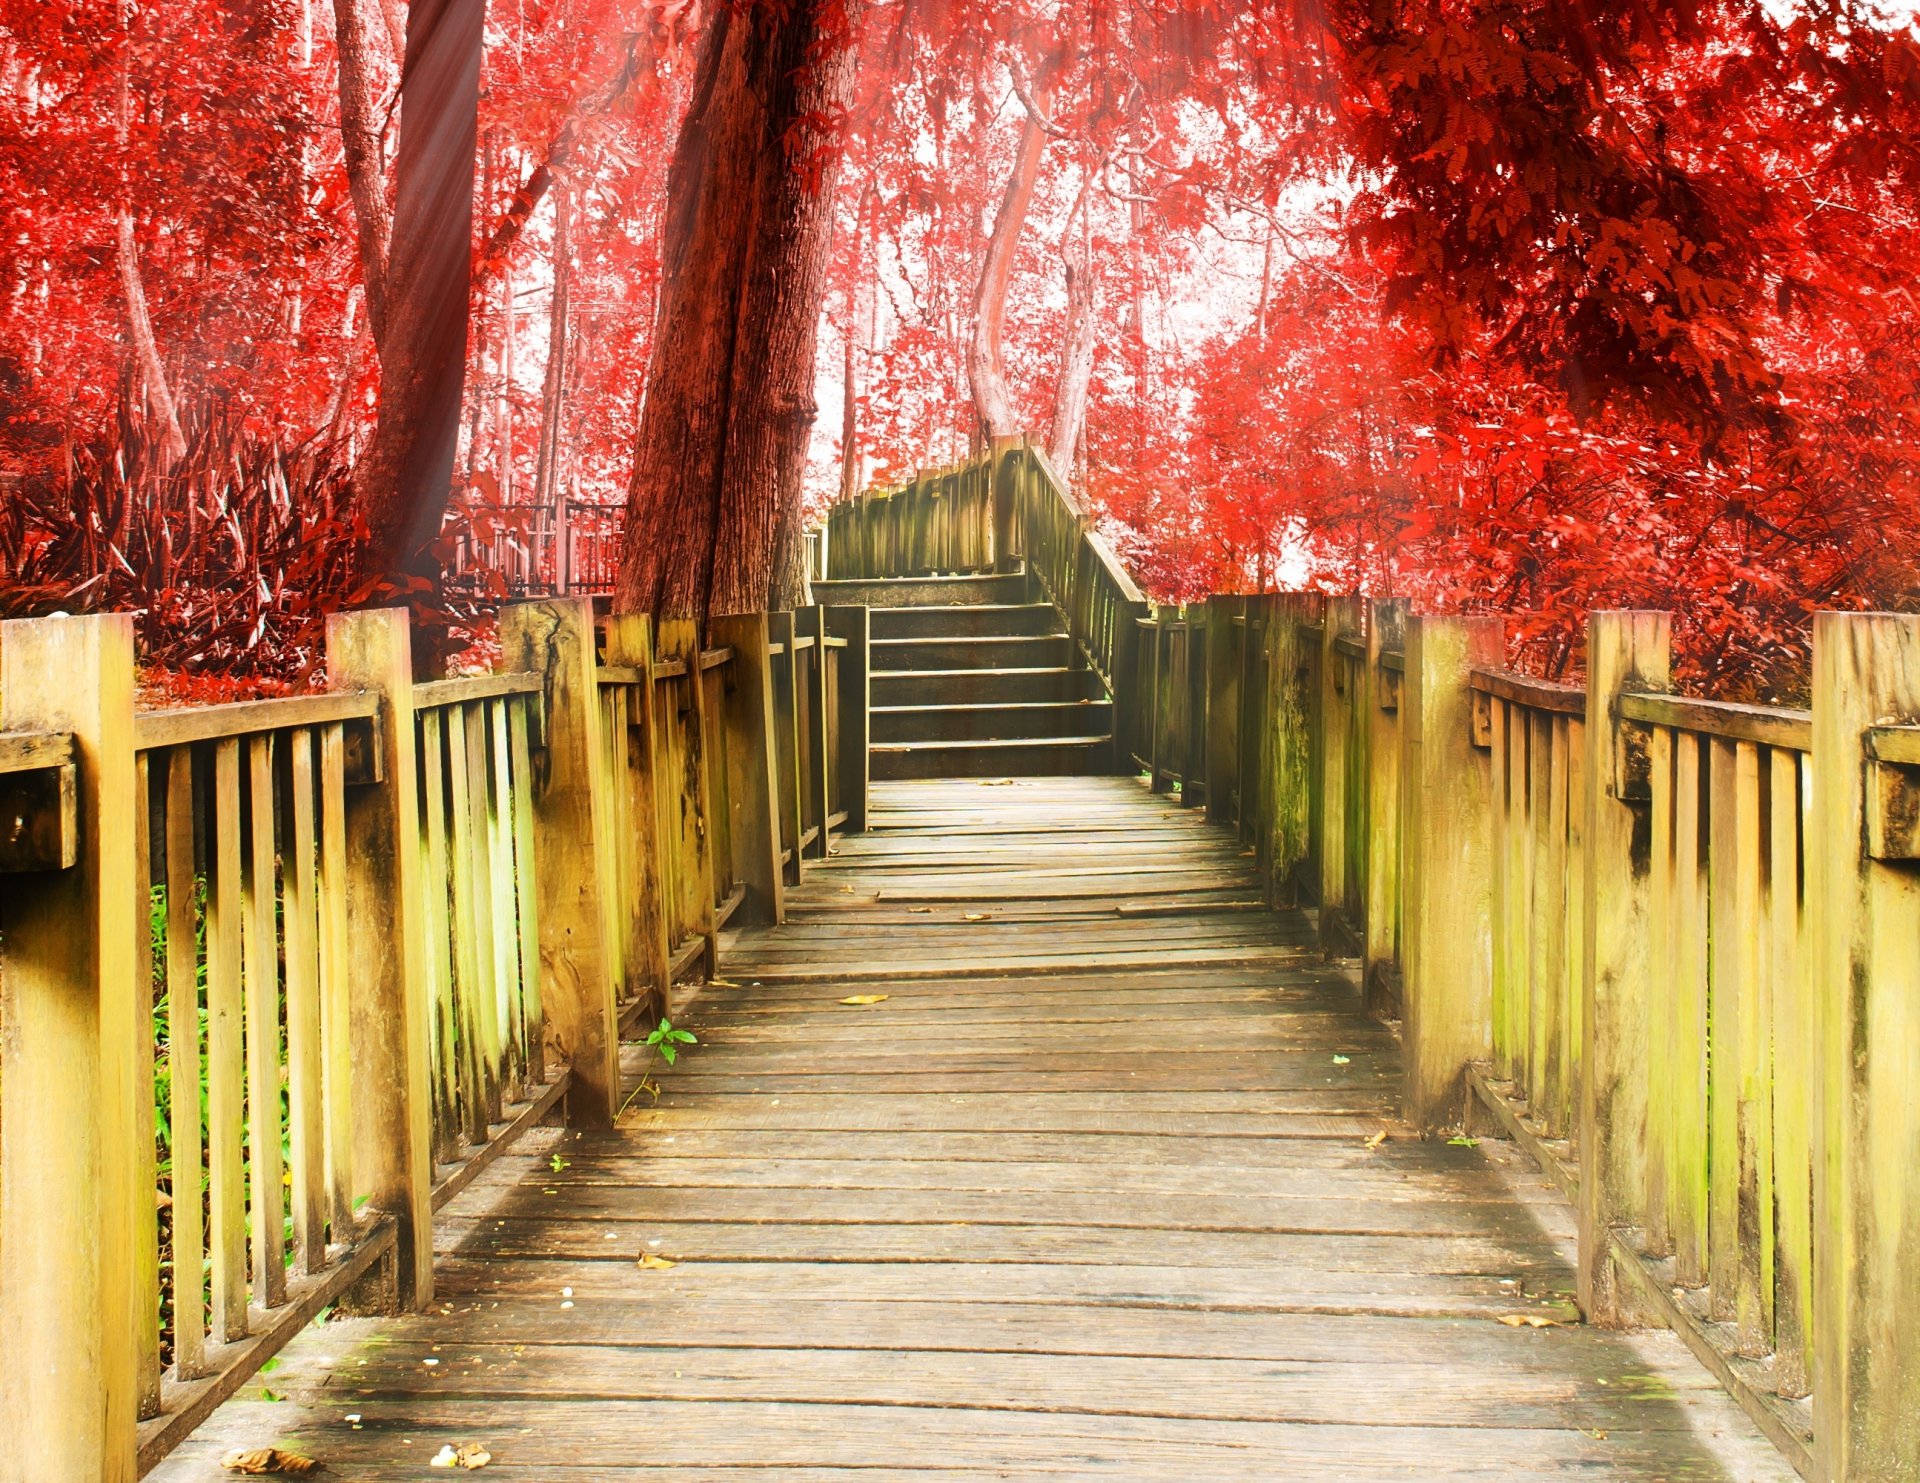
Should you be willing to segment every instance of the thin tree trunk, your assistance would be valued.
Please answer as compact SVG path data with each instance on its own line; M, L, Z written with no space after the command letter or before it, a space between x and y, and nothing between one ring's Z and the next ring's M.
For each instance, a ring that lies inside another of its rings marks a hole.
M494 411L495 460L500 503L510 502L515 482L513 389L516 370L516 348L517 308L510 274L502 283L502 329L498 364L499 379Z
M397 590L412 590L422 578L437 586L439 565L427 549L437 536L447 507L458 441L467 352L479 73L484 36L485 0L414 0L409 11L392 244L385 283L388 320L381 344L380 411L373 441L356 472L356 489L369 525L372 573Z
M1004 336L1006 301L1019 237L1029 208L1048 134L1038 109L1028 108L1023 115L1023 127L1009 179L990 234L975 297L973 327L967 362L979 429L986 438L1011 437L1020 431L1005 365Z
M863 303L873 295L865 252L875 191L871 180L864 186L857 209L850 278L847 294L844 338L841 499L852 498L858 491L860 467L857 439L858 375L861 350L871 351L871 345L861 346ZM870 310L865 317L871 326Z
M1260 292L1257 315L1257 338L1263 344L1267 337L1270 306L1273 281L1273 256L1275 237L1275 226L1269 218L1264 242Z
M120 157L119 199L116 210L115 259L127 310L129 333L141 373L150 410L160 427L161 473L167 472L186 455L187 446L153 329L138 258L126 158L130 125L130 82L132 43L129 15L124 7L121 12L123 40L117 99L116 140Z
M544 156L520 184L480 252L474 267L476 290L481 292L504 266L513 246L540 203L586 137L592 122L612 109L629 90L639 72L638 34L630 38L615 76L601 89L581 101L557 130Z
M556 511L560 495L560 444L563 433L568 368L569 320L571 267L569 242L571 207L570 191L564 185L557 195L553 252L553 286L550 306L548 355L542 390L542 413L536 461L534 501L541 508Z
M844 148L838 129L853 82L852 7L829 0L716 6L708 21L691 98L670 169L660 324L648 376L622 542L616 609L696 618L785 606L799 596L801 478L813 419L815 358L834 190Z
M341 135L349 195L355 216L359 263L374 340L383 357L386 334L386 278L391 245L392 216L387 202L381 77L384 72L372 55L379 18L368 13L375 0L334 0L336 47L341 110Z
M1049 456L1060 478L1072 483L1076 457L1085 429L1095 345L1095 301L1091 249L1090 201L1094 177L1090 170L1066 223L1061 252L1065 268L1067 312L1049 441Z

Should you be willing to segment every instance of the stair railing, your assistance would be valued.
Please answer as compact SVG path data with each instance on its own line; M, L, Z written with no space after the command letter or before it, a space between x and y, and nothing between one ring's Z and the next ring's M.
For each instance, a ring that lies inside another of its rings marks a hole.
M1032 579L1064 616L1072 642L1073 662L1093 668L1113 697L1116 761L1121 764L1143 751L1129 728L1138 728L1141 708L1137 705L1139 622L1151 608L1107 541L1096 532L1041 450L1024 441L999 453L996 487L1011 488L1016 518L1012 523Z

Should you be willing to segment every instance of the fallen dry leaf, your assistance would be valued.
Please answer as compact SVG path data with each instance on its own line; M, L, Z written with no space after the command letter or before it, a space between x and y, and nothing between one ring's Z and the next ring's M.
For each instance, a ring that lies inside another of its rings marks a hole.
M251 1449L236 1449L223 1456L221 1467L228 1471L249 1476L305 1476L321 1471L322 1464L307 1456L280 1448L264 1447Z
M930 914L934 908L928 906L911 906L906 909L911 913L918 914Z
M1538 1314L1504 1314L1498 1316L1497 1321L1503 1325L1516 1328L1520 1327L1541 1328L1562 1326L1559 1320Z
M891 997L887 994L861 994L845 997L838 1002L843 1005L856 1006L865 1006L878 1004L886 1001Z
M969 922L978 922L985 921L990 919L990 915L986 913L965 913L965 920Z
M489 1451L480 1443L462 1443L458 1444L445 1444L429 1463L432 1468L476 1470L485 1467L493 1460Z
M1384 1129L1377 1132L1367 1139L1364 1146L1369 1151L1376 1150L1388 1140L1388 1132Z
M679 1265L677 1261L658 1256L652 1253L642 1253L638 1259L638 1266L645 1270L671 1270Z

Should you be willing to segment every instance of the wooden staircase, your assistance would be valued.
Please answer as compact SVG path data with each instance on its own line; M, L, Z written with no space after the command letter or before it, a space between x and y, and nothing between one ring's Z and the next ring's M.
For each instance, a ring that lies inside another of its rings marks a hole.
M871 776L877 780L958 777L1102 774L1114 771L1113 702L1100 677L1076 651L1063 616L1051 602L1035 600L1034 583L1023 573L816 581L813 595L819 603L861 605L871 609Z

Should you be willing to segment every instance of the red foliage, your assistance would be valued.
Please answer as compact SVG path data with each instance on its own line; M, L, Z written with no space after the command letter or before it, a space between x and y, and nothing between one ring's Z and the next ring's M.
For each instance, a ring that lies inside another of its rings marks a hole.
M1044 93L1049 142L1015 266L1005 333L1025 420L1044 435L1065 331L1064 232L1084 202L1096 282L1092 408L1075 481L1157 598L1301 583L1407 594L1423 605L1510 610L1526 661L1554 673L1578 666L1578 619L1591 606L1670 606L1696 679L1761 695L1799 684L1813 608L1920 601L1920 330L1911 265L1920 258L1920 45L1912 28L1838 0L1783 11L1742 0L1408 0L1402 4L1117 6L1110 0L879 0L860 9L861 89L846 130L811 497L837 490L845 338L853 337L855 454L873 479L967 454L974 420L964 365L982 249L1024 118L1015 75ZM149 652L177 670L296 674L311 655L314 615L356 595L345 581L356 530L342 490L371 425L375 379L341 150L332 27L323 9L275 0L219 0L202 7L0 0L0 600L14 611L105 602L139 609ZM466 437L442 548L473 605L558 572L558 515L622 498L659 283L661 199L702 12L697 0L534 0L492 10L484 75ZM127 207L156 346L192 452L164 469L160 404L140 358L114 226Z

